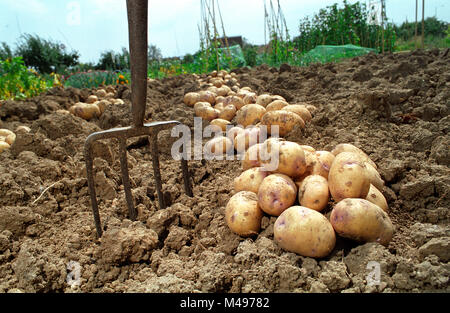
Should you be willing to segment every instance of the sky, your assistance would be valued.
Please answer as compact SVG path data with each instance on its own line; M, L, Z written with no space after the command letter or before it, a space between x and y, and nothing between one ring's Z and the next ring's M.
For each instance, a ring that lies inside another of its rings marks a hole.
M120 51L122 47L128 47L128 36L126 6L126 0L0 0L0 42L5 42L14 48L21 34L27 33L64 44L69 51L74 50L80 52L80 62L97 62L102 52L108 50ZM149 0L149 43L158 46L164 57L181 56L198 51L199 47L200 0ZM218 0L227 36L242 36L253 44L264 44L264 0ZM306 16L312 16L322 8L337 2L341 4L343 0L279 0L291 38L297 36L299 21ZM399 24L406 20L415 21L415 0L386 0L386 10L389 21ZM450 23L450 0L425 0L425 17L433 16ZM421 1L419 0L419 20L421 16ZM357 1L349 0L349 4ZM267 5L271 0L266 0Z

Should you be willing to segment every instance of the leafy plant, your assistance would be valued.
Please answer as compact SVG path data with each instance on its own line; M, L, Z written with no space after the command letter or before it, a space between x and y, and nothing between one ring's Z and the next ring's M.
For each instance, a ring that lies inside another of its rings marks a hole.
M65 83L64 81L64 86L69 87L69 86L77 88L92 88L107 85L114 85L118 83L118 78L119 78L117 73L112 71L90 71L86 72L81 72L75 73L66 78Z

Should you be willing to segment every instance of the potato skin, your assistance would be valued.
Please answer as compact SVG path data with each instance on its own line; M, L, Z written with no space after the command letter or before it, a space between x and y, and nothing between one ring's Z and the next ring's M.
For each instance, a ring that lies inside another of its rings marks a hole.
M363 156L363 161L366 162L370 163L377 170L377 166L364 151L357 147L351 144L347 143L341 143L343 144L339 144L330 152L332 153L336 156L341 153L344 152L353 152L359 154L362 158Z
M244 131L237 134L234 139L234 146L235 150L241 153L245 152L249 147L254 145L260 142L260 138L261 130L259 127L250 127L245 129L244 130Z
M10 146L7 142L0 140L0 153L4 151L5 150L10 148Z
M243 106L238 112L237 110L236 118L236 122L241 125L245 127L255 124L261 120L262 116L266 113L266 109L262 106L257 104L251 103L253 104L248 104Z
M323 176L319 175L311 175L304 178L299 187L298 197L300 205L320 212L327 206L329 199L329 191L328 182Z
M381 208L384 210L382 211L388 212L389 209L388 206L386 199L379 189L378 189L372 184L370 184L370 188L367 196L365 199L377 205Z
M8 145L12 145L15 141L16 137L16 134L13 132L7 129L0 129L0 136L5 138L2 140L8 144Z
M237 110L241 109L245 104L242 99L238 96L227 96L223 102L224 104L224 106L226 106L230 104L234 105L236 109Z
M205 120L211 121L218 118L219 114L219 110L216 109L211 107L205 106L198 108L195 111L196 116L200 117Z
M218 137L216 137L208 141L205 145L205 150L209 153L210 153L214 156L220 156L232 150L233 146L232 142L229 138L222 136Z
M346 198L366 198L370 187L370 182L366 172L366 167L354 153L350 152L342 152L336 156L331 166L328 177L329 188L332 196L335 201L338 202Z
M269 215L278 216L289 207L293 205L297 197L297 188L295 184L289 176L282 174L272 174L263 179L258 191L258 201L262 210Z
M197 101L204 102L209 102L210 104L214 104L215 102L216 94L210 91L206 90L207 91L200 91L199 94L199 100Z
M375 186L379 191L383 190L384 186L384 182L377 170L369 162L365 162L365 164L366 168L370 183Z
M195 103L199 102L200 95L196 92L189 92L184 95L183 102L187 105L191 107L193 107Z
M378 206L367 200L358 198L347 198L337 203L332 210L330 217L330 222L335 230L340 236L360 242L377 242L385 246L387 246L391 240L394 232L394 227L388 215Z
M234 192L245 191L249 191L253 192L257 194L260 185L265 177L266 177L271 173L261 167L251 168L243 172L237 177L234 180Z
M315 174L320 175L327 179L328 179L329 171L333 162L335 158L335 157L332 153L328 151L321 150L315 152L315 155L317 159L317 161L313 166L312 170L312 174Z
M262 116L261 121L261 125L267 126L267 130L268 134L272 134L272 126L278 125L279 129L279 135L284 136L288 134L293 129L295 125L300 125L301 129L305 127L305 122L296 114L288 111L284 111L272 111L268 112Z
M229 228L235 233L243 237L247 237L258 234L261 226L261 222L263 215L263 213L259 206L256 194L249 191L240 191L231 197L226 206L225 211L225 220Z
M332 226L325 216L318 212L309 208L301 206L292 206L284 211L276 220L274 226L274 239L282 249L307 257L319 258L324 257L331 253L335 246L336 240L335 232Z
M286 101L280 100L274 100L266 106L266 108L267 112L281 110L285 107L289 105Z
M83 103L79 102L69 108L69 112L70 112L75 115L86 120L89 120L95 117L99 117L101 113L99 108L96 104L92 103Z
M221 110L219 114L219 118L224 119L230 121L236 116L236 111L237 111L236 107L232 104L224 105L226 103L224 102L220 104L223 104L224 106L222 110Z
M210 124L211 125L219 127L222 131L226 131L227 125L228 125L232 124L228 121L223 119L218 118L211 121Z
M268 107L266 106L271 103L273 100L272 96L268 94L261 94L263 95L259 95L256 100L256 104L258 104L264 107Z
M275 172L289 176L293 178L299 177L306 172L306 161L305 154L303 150L300 145L294 142L288 141L273 140L268 140L270 143L267 148L267 152L270 153L272 150L270 146L276 144L278 149L278 157L279 162L278 167L274 172ZM270 160L264 161L262 159L262 163L270 162Z
M259 143L252 146L247 149L242 160L242 166L243 170L247 170L247 169L255 167L259 167L261 166L260 155L262 149L263 143Z
M305 105L293 104L295 105L288 105L282 108L282 110L289 111L294 113L298 115L306 122L307 122L311 121L312 117L311 113L309 111L306 107Z

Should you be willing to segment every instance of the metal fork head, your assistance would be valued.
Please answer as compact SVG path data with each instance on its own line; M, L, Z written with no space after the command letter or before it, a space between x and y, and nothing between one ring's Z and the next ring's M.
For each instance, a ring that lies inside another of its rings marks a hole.
M148 135L151 149L154 174L159 205L159 209L163 209L167 206L164 201L159 163L159 154L157 140L158 134L161 130L166 129L171 126L181 124L177 121L162 121L144 124L139 127L125 127L96 132L89 135L86 140L84 150L86 166L88 186L90 194L92 209L98 238L102 237L102 230L97 200L95 188L93 165L92 144L98 140L115 138L119 140L119 150L121 167L122 181L124 188L129 217L131 220L135 220L137 216L137 211L134 205L132 196L130 180L128 171L127 156L127 147L126 140L129 138ZM193 197L187 161L185 158L181 158L181 165L183 176L185 191L189 197Z

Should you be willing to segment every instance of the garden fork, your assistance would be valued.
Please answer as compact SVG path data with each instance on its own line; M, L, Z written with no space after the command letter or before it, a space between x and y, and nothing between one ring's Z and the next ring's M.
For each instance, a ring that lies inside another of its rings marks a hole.
M84 151L86 164L87 178L95 224L98 237L102 237L102 230L94 182L93 167L92 145L96 140L116 138L119 140L119 149L122 179L130 219L135 220L137 216L137 211L133 203L127 160L127 145L126 141L128 138L146 135L149 137L155 181L159 205L160 210L166 207L163 195L160 170L157 137L160 131L174 125L181 124L177 121L162 121L147 123L144 124L144 120L147 90L147 54L148 0L127 0L127 7L129 39L131 74L131 91L132 113L133 125L129 127L114 128L109 130L96 132L89 135L86 140ZM181 158L181 166L183 175L185 191L188 196L193 196L192 191L186 158Z

